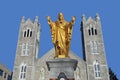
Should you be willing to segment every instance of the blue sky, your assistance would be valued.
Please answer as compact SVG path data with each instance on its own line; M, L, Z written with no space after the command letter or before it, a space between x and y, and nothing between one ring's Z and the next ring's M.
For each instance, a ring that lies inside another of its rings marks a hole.
M79 56L82 57L82 50L81 37L80 26L81 18L82 14L85 14L87 18L90 16L94 17L98 12L101 18L102 28L106 54L108 66L112 68L112 69L120 79L120 57L119 59L120 55L120 41L120 25L119 27L120 19L120 8L119 10L120 5L120 1L118 0L7 0L1 0L0 3L0 56L0 62L5 65L5 66L11 70L13 70L13 68L15 57L19 31L20 25L21 20L22 16L25 16L27 20L27 18L31 18L31 20L34 20L35 16L38 16L39 18L39 22L41 25L41 30L42 30L40 38L40 50L39 55L42 56L47 52L53 47L51 40L51 37L49 27L47 23L46 16L51 16L51 18L53 21L57 20L57 16L59 12L62 12L64 15L66 20L69 21L70 21L72 16L76 16L76 21L73 30L71 46L71 50Z

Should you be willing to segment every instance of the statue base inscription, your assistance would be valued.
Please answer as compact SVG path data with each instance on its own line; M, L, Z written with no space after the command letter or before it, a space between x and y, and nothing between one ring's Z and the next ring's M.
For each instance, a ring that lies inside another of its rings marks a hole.
M74 59L66 58L57 58L59 59L54 59L47 61L46 62L48 69L50 72L50 80L74 80L74 72L77 66L78 61Z

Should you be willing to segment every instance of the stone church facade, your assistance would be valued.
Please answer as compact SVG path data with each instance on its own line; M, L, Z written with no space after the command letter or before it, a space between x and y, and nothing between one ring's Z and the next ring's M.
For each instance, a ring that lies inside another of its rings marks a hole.
M13 75L12 80L49 80L50 76L50 72L48 70L46 63L46 61L53 59L54 59L55 53L55 52L54 48L47 52L43 57L39 59L38 57L38 53L40 40L40 25L38 21L38 17L36 17L34 22L33 22L29 19L25 20L25 19L23 16L20 26L20 28L18 41L16 53L16 57L15 59ZM109 80L108 68L105 55L104 44L102 34L101 24L99 15L97 14L95 18L89 17L87 20L84 14L82 17L81 26L82 44L83 48L83 59L77 56L71 51L69 51L69 55L71 59L76 59L78 62L76 70L75 69L74 74L75 80ZM59 73L58 74L59 76Z

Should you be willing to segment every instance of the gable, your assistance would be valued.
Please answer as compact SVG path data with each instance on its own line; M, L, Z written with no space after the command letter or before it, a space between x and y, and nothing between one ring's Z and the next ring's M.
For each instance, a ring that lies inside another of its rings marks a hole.
M34 74L42 74L40 73L43 68L44 70L45 74L44 78L45 76L45 79L48 79L49 77L49 73L46 63L46 61L48 61L52 59L54 59L55 53L55 49L53 48L49 51L42 57L37 61L35 67L35 71L36 73ZM70 58L73 59L79 60L78 61L77 67L75 72L74 70L75 77L79 77L80 79L81 80L87 80L86 77L87 79L86 68L86 62L82 60L84 59L82 59L77 56L71 51L69 53ZM36 77L38 76L40 75L36 75ZM83 76L85 77L82 77Z

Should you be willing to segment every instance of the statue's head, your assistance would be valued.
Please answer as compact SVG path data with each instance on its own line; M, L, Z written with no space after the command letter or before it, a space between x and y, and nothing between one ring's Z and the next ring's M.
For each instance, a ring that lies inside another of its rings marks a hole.
M58 20L64 20L64 17L62 13L59 13L58 16Z

